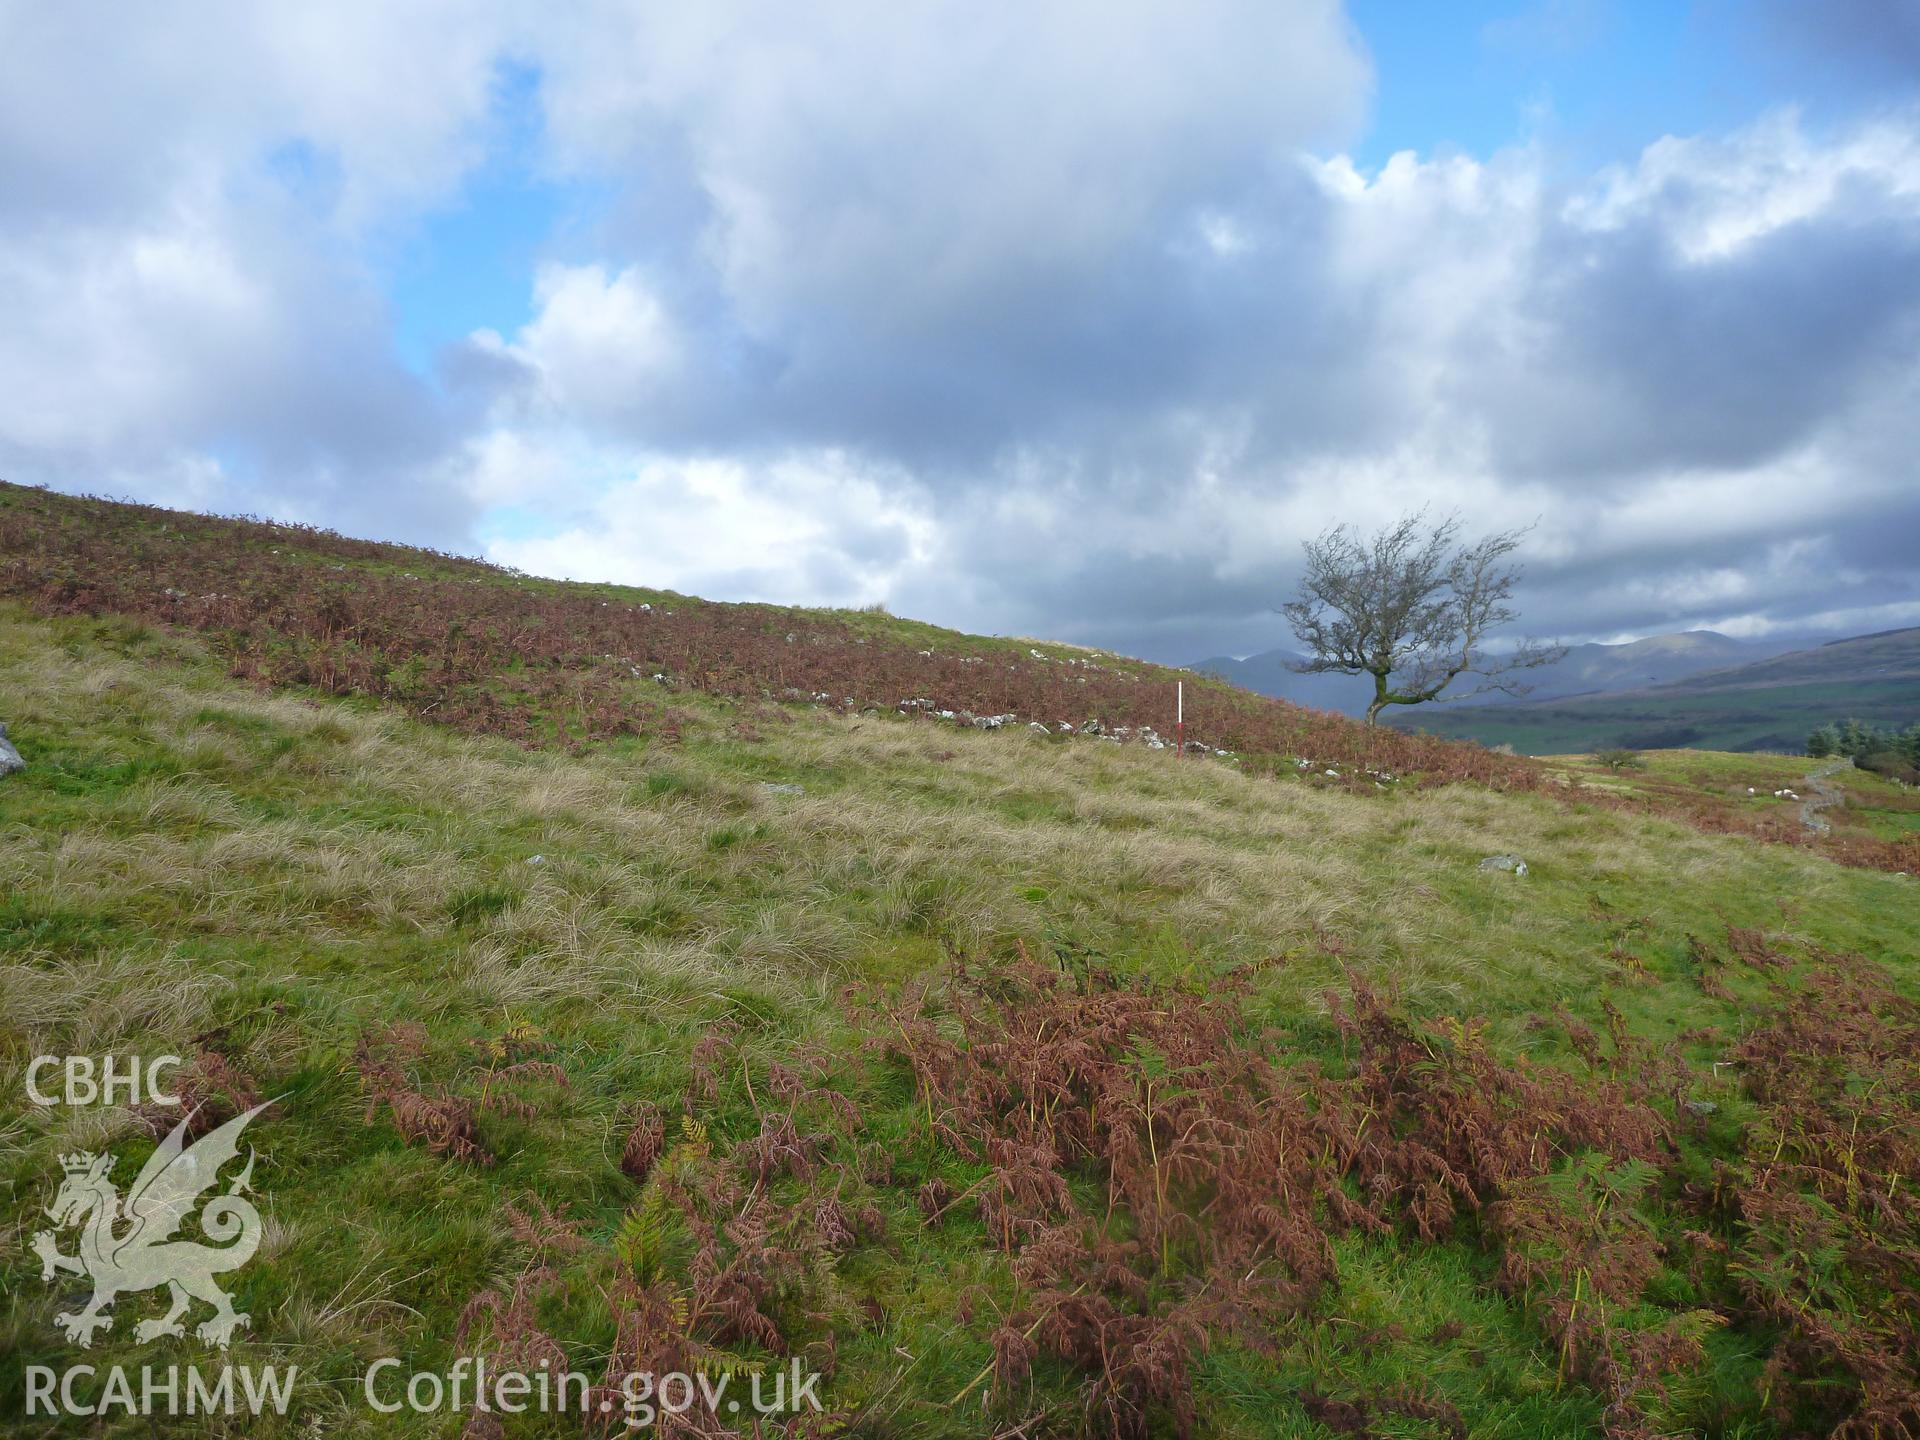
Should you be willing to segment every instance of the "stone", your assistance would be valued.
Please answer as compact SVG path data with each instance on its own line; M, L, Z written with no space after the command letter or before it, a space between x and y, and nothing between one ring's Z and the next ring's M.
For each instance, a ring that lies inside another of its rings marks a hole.
M1520 856L1511 854L1501 854L1485 858L1479 864L1479 868L1484 871L1501 871L1510 872L1518 876L1525 876L1528 872L1527 864Z
M24 770L25 762L20 753L7 737L7 729L5 723L0 723L0 777Z
M762 782L761 789L767 793L776 794L804 794L804 785L788 782Z

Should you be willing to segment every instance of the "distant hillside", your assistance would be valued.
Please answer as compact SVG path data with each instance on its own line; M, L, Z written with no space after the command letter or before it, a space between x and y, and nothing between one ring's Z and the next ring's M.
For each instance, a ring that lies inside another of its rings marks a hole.
M1788 644L1742 641L1711 631L1691 631L1618 644L1589 643L1571 647L1564 660L1526 676L1530 690L1524 698L1491 692L1480 704L1500 705L1598 692L1638 690L1760 660L1787 650ZM1196 663L1191 669L1218 676L1255 692L1299 704L1355 715L1363 713L1370 690L1369 680L1341 675L1300 675L1288 668L1298 654L1281 648L1240 660L1221 656Z
M1187 667L1198 673L1212 675L1255 693L1301 705L1356 716L1364 712L1366 694L1370 682L1344 675L1302 675L1290 670L1289 664L1299 658L1293 651L1275 650L1240 659L1222 656L1199 661Z
M1699 675L1680 688L1700 691L1813 682L1840 683L1920 677L1920 627L1912 627L1828 642L1815 648L1790 651L1765 660Z
M1389 716L1396 727L1493 745L1505 743L1526 754L1574 753L1612 744L1643 748L1685 747L1728 750L1801 752L1808 731L1826 719L1850 717L1891 725L1920 719L1920 627L1846 639L1697 675L1672 683L1616 693L1532 699L1514 705L1458 707L1429 705Z

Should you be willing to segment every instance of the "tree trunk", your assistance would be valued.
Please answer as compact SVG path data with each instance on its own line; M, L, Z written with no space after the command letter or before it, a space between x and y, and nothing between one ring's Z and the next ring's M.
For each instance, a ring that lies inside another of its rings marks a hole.
M1376 671L1374 675L1376 686L1376 693L1365 714L1365 724L1370 727L1376 723L1377 715L1388 703L1388 674Z

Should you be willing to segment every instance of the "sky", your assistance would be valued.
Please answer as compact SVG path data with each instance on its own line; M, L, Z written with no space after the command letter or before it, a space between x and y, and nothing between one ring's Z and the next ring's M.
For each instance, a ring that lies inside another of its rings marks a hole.
M530 6L480 0L114 5L0 1L0 479L202 510L265 515L476 555L544 575L658 585L712 598L888 608L962 629L1092 643L1174 663L1289 644L1278 610L1300 573L1301 541L1338 522L1369 530L1423 506L1481 532L1526 526L1525 631L1572 642L1712 627L1738 636L1823 638L1920 623L1920 0L1184 0L1068 0L995 8L948 0Z

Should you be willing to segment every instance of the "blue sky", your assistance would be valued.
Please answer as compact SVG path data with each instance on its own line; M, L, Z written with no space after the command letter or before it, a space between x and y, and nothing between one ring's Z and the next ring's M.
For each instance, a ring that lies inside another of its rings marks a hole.
M0 4L0 465L7 478L299 520L474 552L544 573L667 585L724 598L889 606L965 628L1054 635L1172 659L1266 648L1305 535L1422 506L1459 511L1472 529L1530 522L1528 617L1566 639L1617 638L1692 627L1813 636L1920 622L1920 576L1896 535L1920 528L1920 492L1907 470L1920 422L1920 7L1865 0L1563 0L1435 5L1368 0L1078 0L984 13L957 0L601 5L562 14L512 3L339 4L297 15L227 0L183 12Z
M480 328L509 334L532 317L530 276L537 258L564 253L570 235L591 224L604 199L601 187L580 177L557 177L541 162L542 113L538 71L503 60L492 78L485 158L466 176L450 202L429 212L396 246L386 279L394 305L396 346L409 367L430 377L436 351Z
M1566 0L1523 8L1506 2L1423 5L1404 0L1359 0L1348 9L1375 63L1377 78L1373 116L1354 152L1361 164L1378 165L1396 150L1429 151L1450 145L1483 156L1537 136L1591 163L1622 159L1663 134L1690 132L1743 119L1768 101L1760 77L1731 52L1724 29L1686 4L1648 0Z
M1822 46L1813 10L1759 0L1548 0L1528 6L1493 0L1427 5L1408 0L1354 0L1347 9L1374 62L1378 79L1372 115L1353 154L1364 165L1378 165L1396 150L1457 146L1483 157L1505 146L1534 139L1551 145L1571 164L1597 166L1629 159L1661 136L1695 134L1737 127L1773 106L1793 105L1819 126L1843 124L1864 109L1902 102L1915 78L1897 62L1862 65L1844 36ZM1920 25L1920 10L1892 0L1865 0L1889 12L1909 9L1908 30ZM1843 0L1832 6L1834 25L1845 27L1850 6Z

